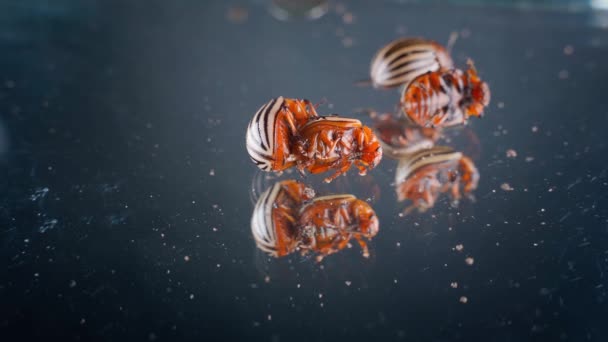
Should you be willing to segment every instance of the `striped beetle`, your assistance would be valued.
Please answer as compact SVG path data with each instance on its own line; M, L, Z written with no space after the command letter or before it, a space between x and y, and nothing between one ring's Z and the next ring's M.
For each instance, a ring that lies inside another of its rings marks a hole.
M275 184L262 194L255 205L251 221L252 234L258 248L274 257L281 257L299 251L304 255L310 252L317 253L317 261L321 261L324 256L334 253L348 246L352 238L357 240L363 251L364 258L369 256L368 248L364 238L370 239L378 233L379 227L377 216L369 204L351 195L334 195L314 198L314 190L295 180L285 180Z
M409 199L413 204L404 211L407 213L416 208L421 212L433 207L440 194L449 191L455 204L461 197L460 189L462 185L464 194L468 194L478 187L479 173L471 159L449 147L443 146L438 146L431 148L415 152L401 159L398 164L395 179L397 197L399 202Z
M373 86L377 88L392 88L404 85L405 86L418 77L428 72L441 71L448 70L453 68L453 62L447 50L442 46L436 42L420 38L401 38L390 43L381 48L376 54L372 60L370 70L370 79Z
M278 97L263 105L256 113L248 125L246 136L246 147L252 161L262 170L280 172L295 165L295 157L291 152L292 142L298 134L298 129L311 119L318 116L314 107L309 100L288 99Z
M300 207L304 202L314 197L314 190L295 180L286 180L276 183L262 194L255 205L251 221L251 228L254 239L259 249L273 256L278 257L284 256L289 254L296 250L298 243L295 230L295 225L297 220Z

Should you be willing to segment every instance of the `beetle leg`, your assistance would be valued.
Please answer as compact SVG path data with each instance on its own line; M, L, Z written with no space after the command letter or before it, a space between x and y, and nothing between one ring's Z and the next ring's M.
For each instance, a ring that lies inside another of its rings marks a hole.
M362 250L362 253L363 257L368 258L369 258L370 254L369 251L367 244L359 234L357 234L356 233L355 238L359 244Z
M475 166L471 160L466 157L462 157L459 162L459 169L462 175L462 181L464 185L464 192L467 193L475 189L477 186L479 179L479 174Z
M296 121L294 116L292 112L285 106L283 106L280 111L279 116L280 116L284 117L286 122L287 122L291 132L293 136L298 136L298 132L296 128L295 121Z
M327 183L329 183L339 176L347 172L351 165L350 162L346 161L340 165L338 170L331 176L324 179L326 180L323 180Z
M318 134L315 134L312 138L312 142L308 142L310 143L307 153L307 158L311 159L311 161L314 157L318 148Z
M317 117L319 116L317 112L316 111L316 106L312 104L312 102L306 99L302 100L306 107L304 108L308 107L307 113L312 117Z

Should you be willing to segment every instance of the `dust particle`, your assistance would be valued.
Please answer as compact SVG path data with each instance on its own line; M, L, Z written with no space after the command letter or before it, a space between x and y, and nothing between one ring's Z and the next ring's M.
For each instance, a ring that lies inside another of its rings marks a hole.
M572 55L574 52L574 47L571 45L566 45L563 50L563 53L566 55Z
M461 296L459 300L461 302L459 303L466 304L468 302L468 298L465 296Z
M351 37L345 37L342 39L342 43L344 47L348 48L353 46L354 44L354 39Z
M71 280L69 284L70 289L71 288L74 288L76 285L77 284L75 280Z
M532 126L531 129L532 132L534 133L538 132L539 129L538 126Z
M501 185L501 189L504 191L512 191L515 189L513 188L507 183L502 183Z
M345 281L346 286L350 286L351 285L351 281Z
M513 158L517 157L517 152L513 149L508 149L506 152L506 156L509 158Z
M458 288L458 283L456 282L451 282L450 286L455 289Z
M189 260L190 262L190 258L187 254L185 257L184 255L184 261L188 262Z
M470 266L474 264L474 258L470 257L468 257L465 259L465 263Z
M455 246L455 249L459 252L461 252L462 251L464 247L463 244L459 244Z
M264 280L266 284L267 283L270 283L270 279L271 280L269 276L265 276Z
M504 102L499 102L498 101L497 106L499 109L503 109L505 105Z
M233 23L239 24L247 21L249 13L247 9L245 7L237 6L231 6L228 10L226 16L227 20Z
M347 24L352 24L354 22L355 18L353 14L349 12L348 12L344 14L342 18L344 23Z
M561 70L558 74L559 79L563 79L561 80L567 79L569 78L569 74L568 70Z
M211 176L215 176L215 171L216 170L212 169L209 171L209 175Z

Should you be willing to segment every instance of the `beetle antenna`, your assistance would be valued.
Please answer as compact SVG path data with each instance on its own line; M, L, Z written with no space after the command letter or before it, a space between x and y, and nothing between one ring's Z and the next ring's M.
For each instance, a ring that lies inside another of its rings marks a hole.
M459 33L456 31L452 31L448 40L446 47L448 54L451 54L453 46L454 46L456 42L459 37Z
M359 87L367 87L372 86L372 80L370 79L363 79L354 82L353 85Z

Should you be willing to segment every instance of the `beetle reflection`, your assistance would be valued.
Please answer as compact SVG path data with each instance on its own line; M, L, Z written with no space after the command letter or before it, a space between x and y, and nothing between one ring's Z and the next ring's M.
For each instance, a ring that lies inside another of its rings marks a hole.
M410 200L412 205L404 210L406 214L417 208L421 213L433 207L440 195L447 192L451 196L453 204L457 204L462 195L470 195L477 187L479 179L479 173L471 159L448 146L438 146L421 150L410 154L400 159L397 168L395 179L395 184L398 201Z
M254 239L259 249L275 257L281 257L298 251L303 255L311 254L316 255L316 260L320 261L326 256L337 252L350 246L350 240L355 239L361 247L363 256L369 258L369 252L365 239L370 240L378 233L379 227L377 216L368 203L348 194L315 197L314 190L295 180L285 180L275 184L261 195L255 206L251 221L251 226Z
M440 128L423 127L413 124L406 120L396 120L393 114L386 113L378 115L373 113L374 121L374 128L385 154L390 157L397 159L410 154L419 150L433 147L435 143L441 136L442 132Z

